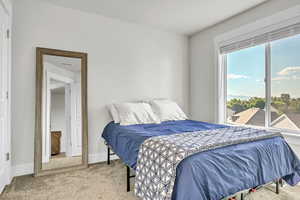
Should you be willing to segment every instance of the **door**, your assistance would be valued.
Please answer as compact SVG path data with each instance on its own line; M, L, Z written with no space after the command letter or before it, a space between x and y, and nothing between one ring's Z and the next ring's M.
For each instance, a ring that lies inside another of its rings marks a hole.
M44 102L45 109L44 116L45 120L44 126L43 137L42 142L43 140L43 151L42 162L44 163L48 163L50 159L51 155L51 118L51 95L50 78L51 78L48 71L46 70L44 70L44 74L45 78L44 86L45 90L44 89L45 94L44 99L46 99L42 102Z
M9 21L9 17L1 5L0 8L0 192L2 191L5 185L9 184L11 178L10 171L11 167L10 158L10 112L9 105L10 107L9 99L10 65L10 50Z
M71 134L72 148L72 156L78 156L82 155L82 128L81 124L82 120L81 111L81 91L80 83L78 82L71 84L71 118L72 130Z
M71 84L66 84L65 89L65 111L66 127L65 131L66 139L66 156L68 157L72 157L72 147L71 134L72 130L71 119Z

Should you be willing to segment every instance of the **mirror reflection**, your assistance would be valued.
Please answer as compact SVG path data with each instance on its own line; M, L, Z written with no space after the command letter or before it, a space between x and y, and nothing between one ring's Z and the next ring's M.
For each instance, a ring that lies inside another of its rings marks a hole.
M82 122L81 99L81 59L58 56L44 55L43 58L43 99L42 106L43 122L42 151L42 169L44 170L60 168L74 166L82 164Z

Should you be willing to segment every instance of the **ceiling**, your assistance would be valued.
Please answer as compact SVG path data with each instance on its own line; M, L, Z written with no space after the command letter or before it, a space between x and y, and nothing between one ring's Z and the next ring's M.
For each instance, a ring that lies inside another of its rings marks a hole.
M76 73L81 71L81 59L77 58L66 57L58 56L47 55L45 56L44 57L44 61L45 61L59 67Z
M189 35L220 22L244 11L269 0L45 0L57 5L81 10L83 11L95 13L105 16L142 24L149 25L153 27L181 34L185 34Z
M65 94L65 87L67 84L58 80L50 79L51 91L52 94Z
M61 87L53 89L51 91L52 94L58 94L62 95L65 94L65 87Z

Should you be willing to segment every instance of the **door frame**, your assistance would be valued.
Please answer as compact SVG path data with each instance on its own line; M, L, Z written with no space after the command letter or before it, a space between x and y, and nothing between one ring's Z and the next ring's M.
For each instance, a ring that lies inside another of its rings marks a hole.
M4 19L4 24L3 22L5 38L7 43L6 53L6 61L5 65L7 66L6 72L5 72L7 77L5 91L2 91L1 98L5 99L6 109L5 124L5 128L4 132L5 132L4 138L3 153L0 148L0 153L4 157L3 164L4 162L3 173L3 177L0 177L0 194L6 185L10 184L12 179L11 160L11 55L12 57L11 48L11 38L10 34L11 30L12 12L12 8L10 0L0 0L0 15L3 15L0 19Z
M45 106L44 111L45 109L44 115L45 123L44 121L43 138L43 153L42 162L47 164L50 160L51 156L51 125L50 127L51 121L51 115L50 117L51 111L51 90L52 88L50 83L51 79L57 80L64 83L65 84L73 84L74 80L68 77L60 75L56 73L49 71L46 67L44 72L45 76L45 85L44 89L45 95L45 101L46 101L44 105Z

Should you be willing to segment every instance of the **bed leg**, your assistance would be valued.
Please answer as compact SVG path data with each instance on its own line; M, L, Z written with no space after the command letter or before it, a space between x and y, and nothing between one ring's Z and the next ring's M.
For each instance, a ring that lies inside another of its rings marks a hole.
M130 169L127 165L126 167L127 169L127 192L131 191L130 190Z
M279 181L281 187L285 186L284 185L282 177Z
M110 165L110 149L108 145L107 148L107 165Z
M278 180L280 179L276 180L276 194L279 194L279 184L280 186L279 182L281 182Z

